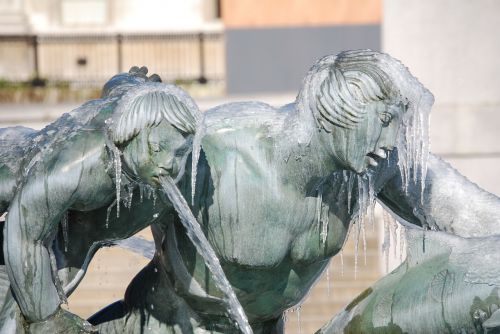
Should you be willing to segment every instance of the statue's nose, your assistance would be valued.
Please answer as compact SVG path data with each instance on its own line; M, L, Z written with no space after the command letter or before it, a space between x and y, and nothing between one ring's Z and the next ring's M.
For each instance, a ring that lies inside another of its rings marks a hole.
M398 129L398 124L394 123L382 129L381 135L378 143L379 147L383 148L387 150L393 150L396 145Z

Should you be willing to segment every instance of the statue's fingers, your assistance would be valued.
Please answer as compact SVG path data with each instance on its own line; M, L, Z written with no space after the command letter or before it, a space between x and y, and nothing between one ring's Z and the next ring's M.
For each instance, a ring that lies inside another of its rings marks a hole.
M138 66L134 66L130 68L129 73L130 74L135 74L140 70Z
M155 82L162 82L161 77L157 74L152 74L148 79L148 81Z

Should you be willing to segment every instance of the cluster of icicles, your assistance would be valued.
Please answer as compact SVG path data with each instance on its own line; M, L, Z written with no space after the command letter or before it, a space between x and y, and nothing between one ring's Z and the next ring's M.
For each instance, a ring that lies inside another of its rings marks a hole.
M377 203L372 174L368 173L361 175L345 170L333 175L334 184L339 190L339 195L337 199L337 205L341 206L340 202L346 202L349 215L353 216L345 241L349 240L349 235L353 235L355 247L354 252L354 276L357 277L357 272L360 244L362 244L365 265L367 261L366 256L366 228L375 229L375 208ZM382 247L387 267L389 263L389 251L391 247L391 237L400 247L399 252L401 260L404 252L404 226L397 222L395 216L386 209L383 210L384 236ZM318 186L316 213L318 227L321 243L325 246L328 235L328 209L323 202L323 198L324 185ZM341 272L343 276L343 254L341 250L340 254L341 264ZM329 278L328 266L325 275ZM353 198L357 198L356 203L353 203ZM395 247L392 248L396 251Z

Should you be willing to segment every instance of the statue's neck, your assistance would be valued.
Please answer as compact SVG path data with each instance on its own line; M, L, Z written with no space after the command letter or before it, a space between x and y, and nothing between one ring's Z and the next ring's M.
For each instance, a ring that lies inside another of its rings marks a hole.
M327 177L333 172L342 170L341 165L337 162L333 153L333 139L331 134L319 128L319 126L311 114L310 117L304 112L299 111L297 105L295 111L291 113L290 118L285 126L284 137L281 139L287 142L290 158L288 164L297 164L297 167L307 171L313 177Z

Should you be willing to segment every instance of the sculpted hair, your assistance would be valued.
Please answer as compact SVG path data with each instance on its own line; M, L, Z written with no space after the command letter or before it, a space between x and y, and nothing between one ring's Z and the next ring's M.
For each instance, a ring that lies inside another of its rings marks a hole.
M111 139L116 144L123 143L131 139L139 133L142 129L155 126L164 120L184 134L194 134L196 129L196 125L200 116L200 112L196 104L190 96L183 90L176 86L155 82L148 82L143 84L135 86L126 93L118 105L113 117L110 127Z
M352 129L365 117L367 110L366 106L372 102L385 100L389 103L402 103L407 104L409 99L416 95L423 95L430 94L409 72L400 62L385 54L369 50L344 51L335 56L327 56L319 60L311 69L305 79L298 100L304 112L311 112L321 128L328 132L332 131L335 126ZM403 84L404 79L409 82Z

